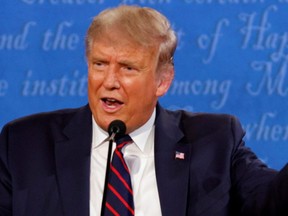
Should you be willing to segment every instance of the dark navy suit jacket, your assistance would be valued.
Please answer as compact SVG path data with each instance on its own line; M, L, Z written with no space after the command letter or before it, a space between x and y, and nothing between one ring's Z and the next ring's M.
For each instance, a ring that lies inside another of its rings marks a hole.
M244 144L243 139L244 133L236 118L228 115L212 114L196 114L183 111L168 111L157 105L157 110L155 126L155 167L161 207L163 216L242 216L288 215L287 207L288 203L288 167L284 167L280 173L266 167ZM11 122L3 128L0 139L0 216L89 216L89 190L90 160L92 136L92 116L88 105L78 109L71 109L39 114L27 117ZM184 159L175 158L175 151L184 153Z

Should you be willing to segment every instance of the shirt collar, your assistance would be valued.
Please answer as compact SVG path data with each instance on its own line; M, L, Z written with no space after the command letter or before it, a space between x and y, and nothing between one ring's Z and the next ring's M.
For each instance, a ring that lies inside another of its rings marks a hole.
M92 141L92 147L93 149L98 147L103 144L105 140L108 136L108 132L104 131L103 129L99 127L93 117L92 118L92 125L93 131L92 138L93 136Z
M138 147L142 152L144 152L147 141L153 127L155 121L156 113L156 109L155 107L151 116L147 122L139 128L129 134L133 141ZM108 132L105 131L98 126L93 117L92 118L93 137L92 140L92 148L96 148L103 144L105 140L108 136Z
M129 134L132 139L134 142L142 152L144 152L147 141L153 127L155 120L156 113L156 109L155 108L151 116L147 122L142 126L131 133Z

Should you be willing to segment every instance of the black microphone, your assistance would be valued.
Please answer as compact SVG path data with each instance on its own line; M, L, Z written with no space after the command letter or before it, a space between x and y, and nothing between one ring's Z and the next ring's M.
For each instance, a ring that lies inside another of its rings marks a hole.
M102 203L101 212L101 216L105 215L104 214L106 201L106 194L108 181L109 173L110 169L109 169L111 158L112 147L114 139L125 135L126 131L126 126L124 122L120 120L114 120L109 124L108 129L109 137L104 141L108 141L109 139L109 144L107 158L106 171L104 187Z
M109 135L102 143L109 141L114 141L115 138L120 138L120 137L125 135L126 130L126 126L124 122L120 120L114 120L109 124L108 129L108 133Z
M114 140L115 137L120 137L124 135L125 135L126 130L126 126L124 122L120 120L115 120L113 121L109 124L108 131L110 139Z

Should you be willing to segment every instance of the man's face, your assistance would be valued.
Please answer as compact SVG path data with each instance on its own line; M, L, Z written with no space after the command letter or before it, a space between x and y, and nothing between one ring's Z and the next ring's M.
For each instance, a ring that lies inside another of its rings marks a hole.
M124 121L127 127L127 134L143 125L150 117L156 104L158 97L166 93L170 85L173 75L171 73L171 79L167 79L167 76L157 75L156 71L158 60L158 47L144 47L131 42L127 39L116 34L109 34L109 37L103 37L94 41L92 45L90 53L87 57L88 61L88 93L89 103L95 120L102 129L106 130L112 120L119 119Z

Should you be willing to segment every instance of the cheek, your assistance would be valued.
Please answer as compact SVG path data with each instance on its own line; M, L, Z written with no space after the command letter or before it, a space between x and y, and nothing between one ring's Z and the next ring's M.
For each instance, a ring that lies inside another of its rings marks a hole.
M97 77L94 72L94 74L90 72L88 72L88 89L94 89L98 87L96 86L99 86L101 82L100 76L98 75Z
M92 76L88 76L88 87L87 85L88 93L88 98L90 103L95 103L97 101L97 97L98 97L101 85L101 81L97 79L96 79Z
M144 106L148 105L148 106L156 100L157 100L157 83L152 79L147 80L149 81L143 82L141 81L137 83L134 83L133 88L134 89L130 89L129 94L133 97L135 101L134 101L137 105L141 105L142 104Z
M90 76L88 76L88 94L91 94L93 89L95 88L94 85L95 85L95 81L92 80Z

